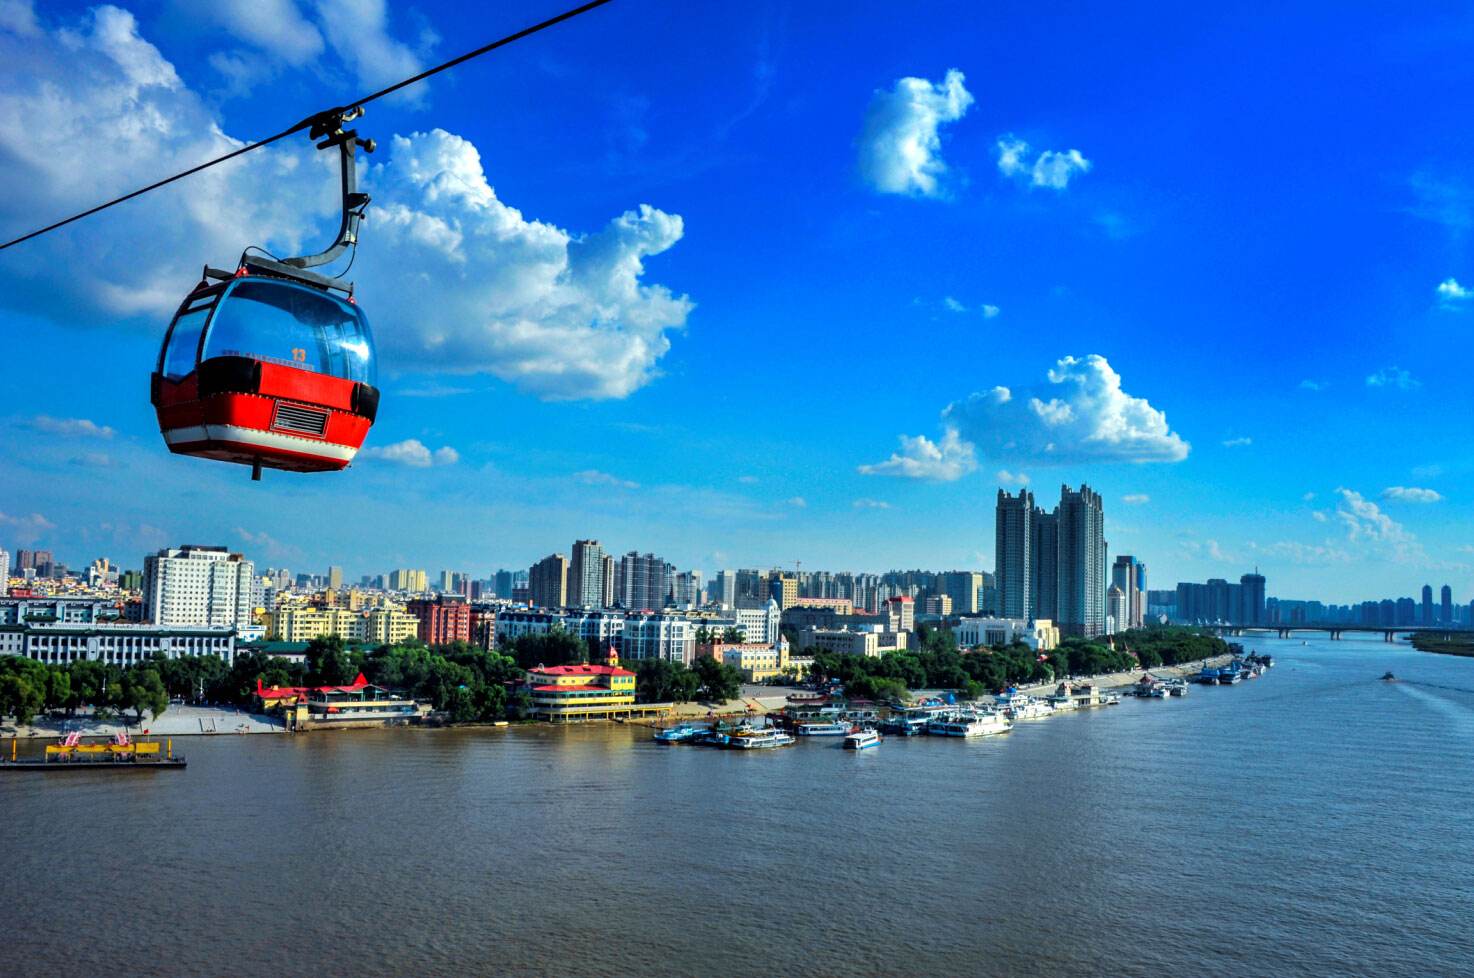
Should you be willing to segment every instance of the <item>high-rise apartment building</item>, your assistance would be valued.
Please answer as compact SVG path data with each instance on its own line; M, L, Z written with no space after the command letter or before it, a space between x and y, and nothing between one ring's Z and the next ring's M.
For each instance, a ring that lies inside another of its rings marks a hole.
M598 540L577 540L573 546L569 567L567 604L573 607L603 607L605 603L605 554Z
M1452 595L1451 588L1447 583L1441 587L1441 607L1440 624L1444 626L1451 626L1455 624L1452 609Z
M693 608L699 606L702 602L702 571L694 569L674 574L671 587L673 603L680 608Z
M1111 614L1116 617L1115 625L1118 632L1142 627L1145 616L1145 593L1139 585L1144 579L1143 568L1133 555L1118 555L1112 565L1111 586L1119 590L1125 603L1125 615L1117 615L1113 607Z
M632 551L621 558L615 574L616 584L614 599L628 611L657 611L665 607L667 598L672 592L672 566L662 558L650 553L642 554Z
M1003 617L1024 619L1030 617L1034 606L1032 599L1035 568L1033 557L1033 519L1035 511L1033 493L1022 488L1016 498L999 488L997 496L995 531L995 574L999 597L1000 612Z
M1107 590L1107 606L1109 611L1106 629L1106 634L1113 634L1133 627L1129 624L1131 612L1128 594L1114 581Z
M327 581L327 585L330 590L340 590L343 586L343 569L339 566L331 566L328 568Z
M601 582L601 607L611 607L615 602L615 592L616 562L612 556L606 554L603 558L601 564L602 569Z
M1422 589L1421 594L1421 619L1420 624L1427 626L1434 624L1433 600L1433 593L1431 585L1425 584Z
M1106 543L1104 537L1103 503L1100 495L1083 484L1078 492L1062 485L1058 516L1058 569L1057 622L1063 634L1090 637L1099 636L1104 630L1106 587Z
M569 604L568 595L569 560L561 554L553 554L532 565L528 573L528 600L533 607L553 609L561 609ZM511 598L510 592L506 597Z
M434 598L416 599L407 603L406 611L418 620L418 637L428 645L438 645L458 641L470 642L472 610L462 597L441 595Z
M709 600L724 607L736 607L736 574L730 570L721 570L716 572L709 589Z
M1032 564L1029 618L1054 621L1058 616L1058 511L1046 512L1041 508L1035 508L1032 515L1030 556Z
M421 569L398 569L389 574L389 589L413 593L423 593L429 590L427 572Z
M784 575L775 574L769 577L770 597L778 603L780 611L793 606L798 601L798 583L795 577Z
M8 596L10 563L10 554L2 548L0 548L0 596Z
M144 558L143 616L146 621L163 626L227 626L241 629L252 625L254 613L259 597L253 562L222 547L188 545L177 549L165 549Z
M980 572L966 571L952 571L938 575L935 587L938 596L944 596L950 598L950 609L944 613L976 615L980 610L980 606L984 575Z
M1265 580L1257 571L1241 576L1239 588L1240 605L1236 620L1243 625L1260 625L1267 624Z

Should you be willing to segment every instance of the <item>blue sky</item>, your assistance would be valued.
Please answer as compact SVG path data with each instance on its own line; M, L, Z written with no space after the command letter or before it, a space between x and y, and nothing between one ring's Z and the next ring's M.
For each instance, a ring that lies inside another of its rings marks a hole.
M1452 582L1457 600L1474 597L1469 440L1474 204L1470 111L1474 16L1452 4L1385 13L1306 5L1265 16L1253 7L1126 6L1106 13L1018 4L687 5L624 0L372 107L359 127L381 143L366 179L375 196L354 276L379 341L384 404L362 459L344 474L249 479L243 469L167 455L147 401L147 376L169 314L206 262L227 266L248 242L284 248L317 240L330 223L332 177L304 146L278 147L0 255L0 385L7 450L0 458L0 546L48 545L73 564L104 554L128 567L167 542L223 542L292 570L519 567L582 536L662 554L683 567L992 568L993 494L1023 477L1052 505L1060 483L1087 481L1105 495L1110 549L1146 560L1154 586L1262 569L1274 595L1348 601ZM0 231L24 231L541 18L560 5L383 4L374 0L88 4L0 0L0 176Z

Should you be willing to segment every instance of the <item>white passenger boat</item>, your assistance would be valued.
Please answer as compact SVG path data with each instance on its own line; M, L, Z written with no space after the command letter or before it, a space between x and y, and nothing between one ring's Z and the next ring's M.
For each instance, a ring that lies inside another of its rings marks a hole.
M879 746L882 741L881 737L875 730L864 730L846 735L843 744L843 748L859 751Z
M844 736L852 732L853 726L850 722L833 721L835 722L812 722L798 724L794 732L800 736Z
M1012 729L1012 725L1006 718L997 714L987 713L985 714L955 714L945 717L936 718L928 722L927 731L929 735L937 736L966 737L985 736L1005 733Z
M731 736L724 745L729 749L750 750L771 749L793 745L797 742L793 736L778 730L769 728L765 729L740 732Z
M1006 709L1007 714L1013 721L1045 718L1052 715L1056 708L1046 701L1031 697L1023 696L1017 696L1012 698Z

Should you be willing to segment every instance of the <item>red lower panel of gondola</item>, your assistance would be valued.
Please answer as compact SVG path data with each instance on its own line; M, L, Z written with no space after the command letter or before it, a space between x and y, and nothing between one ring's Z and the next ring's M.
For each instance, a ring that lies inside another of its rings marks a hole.
M344 469L359 451L357 445L340 445L274 431L263 431L232 425L202 425L165 430L163 435L171 452L249 465L259 462L263 467L302 472L334 471Z

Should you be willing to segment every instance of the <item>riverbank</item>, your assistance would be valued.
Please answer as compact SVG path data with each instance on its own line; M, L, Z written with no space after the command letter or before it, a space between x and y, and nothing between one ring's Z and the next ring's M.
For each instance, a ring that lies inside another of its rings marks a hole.
M1091 682L1103 691L1116 690L1134 685L1144 672L1162 678L1190 678L1196 675L1205 667L1220 667L1229 663L1233 657L1230 653L1173 666L1164 666L1147 669L1140 668L1126 671L1089 677L1077 677L1072 681L1077 683ZM1042 695L1053 691L1058 684L1053 682L1021 687L1021 691L1033 695Z
M284 722L279 718L228 707L172 705L158 718L145 718L140 724L130 717L98 722L90 716L81 714L68 719L36 718L31 725L19 726L12 724L0 725L0 737L27 739L61 738L74 731L85 737L111 737L123 731L134 737L147 730L150 736L205 736L221 734L280 734L286 732Z

